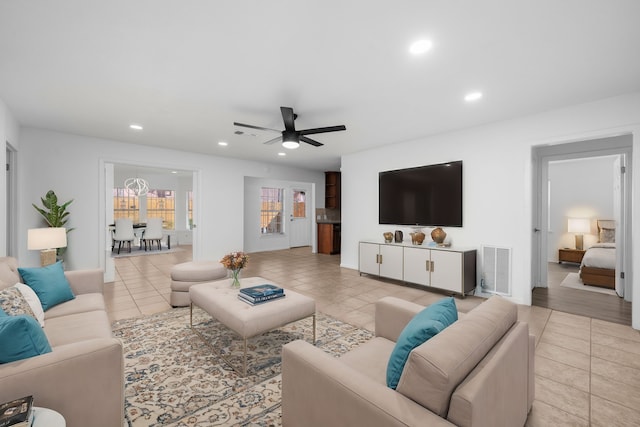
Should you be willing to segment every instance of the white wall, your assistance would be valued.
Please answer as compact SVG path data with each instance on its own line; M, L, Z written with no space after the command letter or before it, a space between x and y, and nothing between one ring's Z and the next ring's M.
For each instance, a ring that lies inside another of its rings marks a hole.
M201 238L194 255L196 259L220 259L227 251L243 247L244 176L254 176L293 181L312 182L324 185L323 173L271 164L245 161L123 143L116 141L60 133L29 128L22 128L19 158L19 184L21 216L19 222L20 241L19 256L22 265L39 265L38 253L26 250L26 229L40 226L38 215L31 205L50 189L54 190L62 201L75 199L69 207L70 214L68 226L76 228L69 235L69 247L67 253L67 269L100 267L104 254L104 231L100 227L104 213L99 210L104 203L104 172L100 170L100 162L121 163L131 163L131 159L139 159L142 166L170 168L196 171L199 179L197 190L200 194L197 227Z
M11 112L6 106L2 100L0 100L0 164L7 164L6 150L8 142L15 149L19 149L19 127ZM0 246L0 256L7 256L7 207L12 208L8 199L6 190L7 184L6 173L3 171L0 175L0 242L6 242Z
M550 227L548 241L548 262L558 262L558 248L575 248L575 234L567 232L567 220L569 218L591 218L591 232L584 235L584 248L586 249L598 241L596 219L613 219L614 212L613 205L614 199L613 195L614 185L613 179L615 156L606 156L574 160L550 162L548 172L551 192L550 199Z
M531 305L532 188L532 146L561 143L625 133L633 133L633 160L637 162L640 150L640 92L592 103L579 105L542 114L434 136L344 156L342 160L342 267L358 269L358 241L365 239L382 239L382 233L391 227L378 225L378 196L377 185L378 171L458 160L463 160L464 204L464 228L445 228L454 245L465 246L498 245L512 248L512 298L515 302ZM633 270L638 272L634 277L634 290L640 293L640 257L636 256ZM640 172L633 175L634 196L633 205L636 213L640 182ZM640 303L634 306L634 327L640 328ZM640 222L633 229L634 241L640 241ZM405 237L410 229L405 228Z

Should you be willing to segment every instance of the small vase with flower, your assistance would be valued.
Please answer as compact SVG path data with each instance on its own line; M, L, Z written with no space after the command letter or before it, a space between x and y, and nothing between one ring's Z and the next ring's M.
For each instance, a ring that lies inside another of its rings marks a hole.
M240 279L240 274L242 269L247 265L249 257L244 252L236 251L225 255L220 261L223 266L229 270L229 276L231 279L231 288L241 288Z

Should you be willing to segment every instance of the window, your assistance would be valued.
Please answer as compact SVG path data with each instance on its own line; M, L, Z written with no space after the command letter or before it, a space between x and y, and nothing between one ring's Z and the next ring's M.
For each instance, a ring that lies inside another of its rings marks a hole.
M293 218L306 218L306 196L305 191L295 190L293 192Z
M171 190L152 189L146 194L147 218L155 218L159 217L163 219L163 229L173 230L175 227L175 193Z
M260 230L263 235L283 233L283 205L284 189L263 187L261 190L261 221Z
M193 227L193 192L188 190L187 195L187 229L192 231Z
M139 222L139 201L137 196L131 191L125 188L113 188L114 215L114 219L125 218L130 218L135 223Z

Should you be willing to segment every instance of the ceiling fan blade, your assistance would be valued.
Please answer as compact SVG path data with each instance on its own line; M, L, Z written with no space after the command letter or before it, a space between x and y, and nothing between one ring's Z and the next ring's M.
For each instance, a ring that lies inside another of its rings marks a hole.
M264 144L269 145L277 142L282 141L282 137L281 135L268 141L264 142Z
M338 126L334 126L318 128L310 129L303 130L299 131L301 135L305 135L312 134L322 133L338 131L343 131L347 129L344 125L340 125Z
M285 130L290 131L295 131L295 126L294 122L295 118L294 113L292 108L288 107L280 107L285 127Z
M321 143L305 136L300 136L300 140L314 146L319 147L325 145Z
M250 128L260 130L264 130L276 132L280 132L282 131L274 129L262 127L246 124L241 123L237 122L234 122L234 125L237 126Z

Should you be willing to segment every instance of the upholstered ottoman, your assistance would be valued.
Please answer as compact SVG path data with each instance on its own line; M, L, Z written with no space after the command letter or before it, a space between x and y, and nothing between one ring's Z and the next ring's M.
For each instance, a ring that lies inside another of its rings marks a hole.
M313 342L315 346L316 336L316 308L314 299L285 288L285 297L253 306L241 301L238 297L239 290L230 287L229 282L225 280L195 285L190 288L191 307L190 326L192 330L207 342L200 332L193 326L193 306L199 307L240 336L243 340L244 355L241 374L246 377L247 369L247 343L248 339L262 334L290 323L309 317L313 317ZM240 280L242 288L268 283L279 286L275 283L261 277L251 277ZM236 369L223 355L220 356L231 366Z
M193 285L199 283L222 279L227 276L227 271L222 265L217 262L209 261L193 261L174 265L171 270L171 288L170 303L173 307L186 306L190 306L189 288Z

